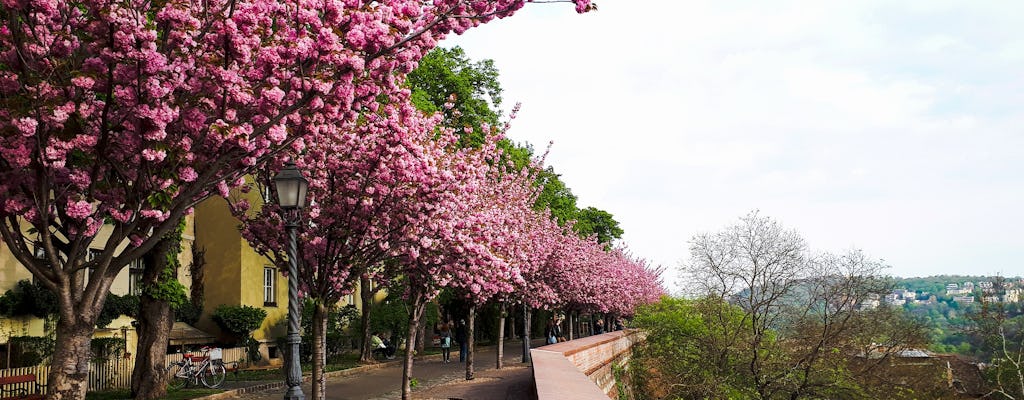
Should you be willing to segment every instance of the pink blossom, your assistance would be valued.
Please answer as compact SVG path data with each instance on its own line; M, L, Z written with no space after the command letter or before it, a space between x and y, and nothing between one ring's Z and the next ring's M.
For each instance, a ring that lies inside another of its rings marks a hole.
M187 182L192 182L199 177L197 173L193 168L189 166L184 166L179 171L179 176L182 181Z
M26 117L24 118L20 118L13 121L13 124L15 127L22 135L27 137L35 135L38 122L35 118Z
M88 201L82 200L77 200L67 199L65 214L70 218L82 220L93 214L93 206Z
M147 149L142 150L142 155L146 160L151 161L156 161L158 162L163 160L166 156L166 152L163 150L159 150L151 149L147 148Z

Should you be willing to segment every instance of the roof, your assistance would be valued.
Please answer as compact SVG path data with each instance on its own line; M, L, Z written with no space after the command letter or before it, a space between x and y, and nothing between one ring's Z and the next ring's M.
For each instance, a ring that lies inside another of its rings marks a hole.
M214 335L202 331L184 322L174 322L169 336L168 345L178 345L201 344L213 343L216 339Z
M902 358L930 358L930 355L924 351L917 349L907 349L899 352L898 356Z

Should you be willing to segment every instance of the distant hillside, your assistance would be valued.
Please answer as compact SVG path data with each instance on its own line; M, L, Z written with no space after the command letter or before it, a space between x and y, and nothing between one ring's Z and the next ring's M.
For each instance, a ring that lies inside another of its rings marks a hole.
M902 288L918 292L926 292L940 296L944 293L946 285L950 283L956 283L961 286L964 282L970 282L993 281L1000 277L994 276L951 275L938 275L934 276L905 278L893 277L897 289ZM1022 279L1019 277L1001 277L1005 280L1017 280Z
M992 282L998 279L1014 283L1013 287L1018 288L1024 287L1020 277L977 276L969 275L940 275L936 276L907 278L893 278L894 289L905 289L917 293L916 301L908 301L902 305L904 309L926 321L931 329L931 350L942 353L951 353L976 356L984 356L979 339L967 333L972 325L968 316L979 307L980 303L963 304L954 300L953 296L947 295L946 284L955 283L962 288L966 281L977 285L981 282ZM1009 318L1021 318L1024 303L1018 301L1010 303L1002 303ZM969 295L980 299L983 294L979 287Z

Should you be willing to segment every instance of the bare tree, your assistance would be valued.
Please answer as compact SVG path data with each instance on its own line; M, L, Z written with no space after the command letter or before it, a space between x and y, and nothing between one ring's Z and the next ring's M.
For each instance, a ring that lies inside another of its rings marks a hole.
M731 364L746 377L751 393L762 399L855 397L866 390L851 373L850 360L868 355L860 348L874 346L873 339L888 338L891 343L869 349L872 355L883 353L883 357L904 349L914 335L897 335L865 329L866 321L861 309L866 300L879 298L891 290L888 281L882 278L883 263L869 258L859 251L851 251L843 255L812 254L801 236L772 219L752 212L720 232L698 235L691 242L691 261L682 268L690 280L690 285L700 296L736 306L743 312L740 318L729 307L708 307L705 319L714 325L720 342L713 344L715 366L720 370L729 370ZM863 373L882 364L876 363L858 363L856 368Z
M987 296L982 298L981 307L969 316L973 323L973 334L980 337L989 366L984 373L991 390L983 397L988 398L1019 400L1024 398L1024 317L1009 319L1004 301L991 302ZM1005 278L999 277L993 283L993 293L998 298L1006 293Z

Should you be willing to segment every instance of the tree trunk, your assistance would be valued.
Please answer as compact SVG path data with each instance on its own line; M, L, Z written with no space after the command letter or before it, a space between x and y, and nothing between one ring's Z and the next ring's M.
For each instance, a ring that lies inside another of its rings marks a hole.
M516 322L515 313L516 313L514 305L513 304L512 309L512 310L509 314L509 323L511 331L511 335L510 337L514 339L518 337L516 330L517 325Z
M189 266L189 270L191 277L190 300L194 308L201 310L204 304L205 291L204 278L205 254L205 249L197 247L193 244L192 251L192 261Z
M165 396L168 380L166 369L166 357L169 335L174 322L174 314L169 303L143 295L140 299L140 310L138 316L138 339L135 364L132 374L131 389L133 399L158 399Z
M131 387L132 399L158 399L165 396L168 380L166 372L166 355L169 335L174 322L174 313L168 301L150 296L148 291L144 291L140 297L140 309L138 315L138 339L135 364L132 374ZM142 280L143 285L147 287L160 284L165 269L174 267L168 264L168 257L176 257L176 254L170 255L171 250L179 249L180 235L169 234L159 241L144 257L146 267Z
M476 305L472 303L469 308L468 316L467 337L466 380L474 380L474 358L475 328L475 323Z
M360 278L360 287L362 334L362 340L360 358L360 362L369 362L373 361L371 342L370 313L373 306L373 294L370 288L370 282L368 278Z
M326 382L325 377L326 353L326 334L328 313L325 304L321 301L316 301L313 313L313 319L312 323L313 333L313 351L312 360L313 364L312 373L312 400L326 400L325 389Z
M50 364L50 370L47 380L49 386L48 390L47 399L54 400L81 400L85 398L88 387L89 361L91 357L90 345L95 323L95 317L102 306L101 302L92 312L84 313L75 312L77 308L68 307L75 317L71 318L60 318L57 323L55 339L56 343Z
M567 323L568 333L568 340L574 340L574 330L573 317L573 313L572 311L568 311L567 313L566 311L568 325Z
M504 354L503 350L505 331L506 306L503 301L500 305L499 318L499 322L497 342L497 348L496 369L503 369L503 358Z
M523 341L522 345L523 353L522 357L523 363L531 363L532 361L530 350L530 322L531 314L529 306L525 303L523 305Z
M426 319L421 319L418 324L417 331L417 339L415 343L416 345L415 347L417 354L422 354L425 350L426 324Z
M412 345L416 339L417 327L422 316L425 303L423 294L414 290L410 297L410 301L412 306L408 331L405 356L403 362L403 375L402 400L411 400L413 356Z

